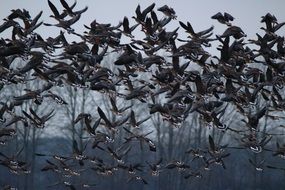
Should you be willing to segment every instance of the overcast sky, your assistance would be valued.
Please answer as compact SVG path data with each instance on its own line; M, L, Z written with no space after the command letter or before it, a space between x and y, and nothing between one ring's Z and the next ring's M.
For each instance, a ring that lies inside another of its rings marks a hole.
M196 30L203 29L212 25L214 25L217 31L222 26L216 21L209 18L217 12L223 12L225 11L233 15L236 19L233 23L242 27L249 36L255 35L256 31L261 25L260 21L262 16L269 12L273 14L281 21L285 21L285 13L284 9L285 5L285 1L283 0L274 1L264 0L238 1L228 0L202 0L198 1L186 0L175 0L177 1L169 0L160 1L155 1L156 5L156 9L162 5L166 4L174 8L178 16L177 20L180 20L184 22L189 21ZM75 27L81 28L83 24L88 24L95 19L99 22L116 24L123 19L124 15L130 17L134 15L136 6L140 4L142 9L154 2L151 0L145 0L141 1L135 0L80 0L78 2L77 9L81 9L87 6L89 7L88 11L83 15L79 23ZM11 9L22 8L29 10L32 17L43 9L44 13L42 19L47 22L51 22L53 20L48 17L51 13L46 0L1 0L0 13L1 18L5 18L9 14ZM58 8L60 10L62 9L59 3L59 0L51 0ZM71 5L74 1L72 0L66 0ZM178 22L173 23L178 26Z
M225 26L212 19L210 17L218 12L227 12L235 17L233 24L241 27L248 36L250 38L255 38L255 33L260 31L260 27L264 25L260 21L262 16L269 12L275 15L279 22L285 21L285 12L284 10L285 4L284 0L273 1L265 0L235 1L231 0L202 0L198 1L188 0L163 0L156 1L156 9L166 4L173 8L177 14L177 21L171 22L167 30L172 30L179 26L178 21L186 22L189 21L192 25L195 31L203 30L213 25L215 26L214 31L215 34L222 34L226 28ZM95 18L98 23L110 23L113 25L117 25L126 16L130 18L135 15L135 10L138 4L140 4L142 9L155 2L151 0L145 0L141 1L135 0L82 0L78 1L76 10L81 9L88 5L88 10L82 15L80 21L72 27L81 34L84 29L83 24L89 25ZM55 23L53 19L49 17L52 13L48 6L47 0L0 0L1 4L0 9L0 16L2 19L9 15L11 9L22 8L29 10L32 17L33 17L42 10L44 11L41 20L48 23ZM37 31L39 33L45 38L49 36L55 36L59 34L59 30L54 30L54 27L41 26ZM61 11L62 7L59 0L50 0L55 4L59 11ZM6 38L7 33L10 37L10 31L0 33L0 37ZM71 5L75 0L65 0ZM285 34L284 29L281 33L281 36ZM136 23L130 19L130 24ZM163 15L158 12L160 19Z

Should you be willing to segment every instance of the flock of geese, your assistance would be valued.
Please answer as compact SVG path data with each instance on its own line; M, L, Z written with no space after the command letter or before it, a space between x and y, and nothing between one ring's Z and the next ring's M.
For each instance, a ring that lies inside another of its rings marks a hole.
M49 98L59 104L69 106L64 98L52 91L53 87L66 85L100 92L110 99L111 109L107 110L98 107L93 114L81 112L73 123L83 122L87 132L92 140L92 147L107 152L116 164L111 165L98 157L90 156L80 149L76 141L73 142L73 155L68 156L37 153L37 156L46 157L46 164L41 171L51 171L64 176L79 176L81 170L73 169L69 163L75 159L82 168L88 162L92 163L91 169L104 176L112 175L118 170L126 171L130 176L129 181L136 180L149 184L142 174L149 171L154 177L165 170L176 169L183 172L185 180L191 177L201 177L205 171L217 164L226 168L225 160L231 154L227 152L227 145L219 145L211 135L208 136L208 148L191 148L185 152L191 155L193 161L202 159L204 166L196 171L191 169L191 164L176 160L167 162L161 158L155 162L135 163L124 162L124 157L132 150L131 142L135 140L149 147L150 152L157 152L156 142L148 136L153 132L148 132L142 127L154 114L158 114L173 127L180 127L190 114L197 113L202 119L205 125L222 130L226 133L234 133L240 137L240 149L248 149L257 154L263 151L272 151L273 156L285 157L285 145L277 143L275 150L267 149L266 145L274 140L274 135L261 130L260 121L266 117L272 120L282 119L278 113L284 112L285 104L284 95L285 54L284 37L277 34L285 23L279 23L274 15L266 14L261 21L266 26L261 28L263 35L256 33L256 39L245 40L246 35L241 28L233 24L234 17L227 13L216 13L212 18L227 27L223 34L213 36L213 26L201 31L195 31L189 22L179 21L180 27L167 32L166 25L177 18L175 10L166 5L156 9L154 3L144 9L138 5L132 18L135 23L132 25L128 17L124 17L122 22L115 26L99 23L95 20L87 26L83 34L76 33L73 26L89 8L76 10L76 2L70 5L63 0L60 0L62 12L52 2L48 1L55 24L40 22L42 11L33 18L26 9L15 9L4 21L0 28L0 33L11 28L11 38L0 39L0 90L6 89L12 84L18 84L40 79L44 85L37 90L25 89L23 95L11 97L10 102L1 102L0 113L0 142L4 147L10 137L17 135L14 123L21 122L26 127L44 128L47 121L56 115L56 110L41 115L31 108L20 113L15 113L15 108L31 101L36 105L40 105ZM10 156L0 153L0 164L14 173L29 173L28 163L17 160L17 154ZM229 105L239 113L243 127L228 126L223 119ZM35 30L42 26L57 27L60 31L58 36L45 39ZM148 105L149 111L140 121L130 101ZM119 130L124 131L127 135L123 144L114 150L110 146ZM215 41L219 43L220 56L213 56L205 50ZM120 57L104 66L101 62L112 53L118 53ZM77 36L81 41L70 43L65 39L66 34ZM143 32L146 38L138 39L132 34L137 30ZM61 183L73 190L78 184L72 184L66 180ZM258 170L262 170L263 162L259 163L249 161ZM20 59L26 62L18 67L13 67L13 62ZM188 34L187 39L180 39L179 34L184 30ZM108 117L107 111L117 116L115 122ZM117 107L118 100L123 101L126 107ZM122 44L121 36L129 39L129 43ZM270 169L285 170L276 166L266 165ZM89 187L93 184L79 184L84 187ZM156 10L164 14L158 18ZM161 52L166 52L167 56L160 56ZM257 102L262 102L258 108Z

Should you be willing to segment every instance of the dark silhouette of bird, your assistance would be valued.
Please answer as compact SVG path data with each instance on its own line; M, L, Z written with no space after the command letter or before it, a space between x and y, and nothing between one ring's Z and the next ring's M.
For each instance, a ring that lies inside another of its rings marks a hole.
M42 116L41 117L37 115L35 111L31 108L30 109L29 108L31 115L26 112L27 111L22 110L23 113L25 117L31 121L34 126L35 124L35 127L40 128L44 128L45 126L46 121L47 121L53 117L54 115L54 110L53 110L47 114Z
M223 15L221 12L218 12L218 13L212 16L212 17L210 18L215 19L219 22L223 24L226 24L227 26L231 26L231 23L230 22L234 20L234 17L228 13L226 12L225 11Z
M173 19L176 19L177 16L175 15L176 13L173 8L170 7L166 5L165 5L157 9L157 10L162 12L163 13L167 16Z

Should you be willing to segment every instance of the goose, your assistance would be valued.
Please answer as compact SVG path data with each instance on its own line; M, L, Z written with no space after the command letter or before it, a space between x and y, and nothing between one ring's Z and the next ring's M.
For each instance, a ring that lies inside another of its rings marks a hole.
M154 142L150 139L147 136L152 133L153 133L153 131L147 132L149 133L141 134L136 134L132 132L128 129L125 127L122 128L131 136L125 138L125 140L124 144L131 142L134 139L139 140L141 146L141 150L143 148L142 145L144 143L145 143L149 146L149 150L153 152L156 152L156 146Z
M46 121L48 121L50 119L54 116L54 110L53 110L47 114L42 116L43 117L38 116L35 111L31 108L29 109L31 114L31 115L26 112L27 111L22 110L22 112L25 116L27 118L36 126L34 127L40 128L44 128L45 126Z
M234 17L228 13L226 12L225 11L223 15L221 12L219 12L217 13L210 18L215 19L219 22L223 24L226 24L227 26L231 26L231 23L230 22L234 20Z
M134 18L139 24L143 24L145 21L146 17L149 12L153 12L152 11L155 6L155 3L153 3L150 5L141 12L141 9L139 3L135 11L136 15L136 18L135 16L131 17Z
M167 16L173 18L171 19L176 19L177 16L175 15L176 13L173 8L170 7L166 5L165 5L161 7L156 10L160 11Z

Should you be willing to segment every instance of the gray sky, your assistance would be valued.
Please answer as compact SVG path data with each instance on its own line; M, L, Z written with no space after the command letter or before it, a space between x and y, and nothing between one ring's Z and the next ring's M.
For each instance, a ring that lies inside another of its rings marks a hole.
M233 24L241 27L250 38L254 38L257 31L262 25L260 22L261 16L266 14L268 12L275 15L280 22L285 20L285 12L282 7L285 7L285 0L279 0L272 1L264 0L239 1L227 0L202 0L198 1L188 0L163 0L155 1L156 5L155 9L166 4L173 8L176 12L178 16L176 21L172 22L169 26L169 30L173 29L179 26L178 21L190 22L195 30L197 31L205 29L212 25L216 26L214 30L215 34L220 34L225 30L225 26L210 18L210 17L218 12L223 12L225 11L231 14L235 17ZM140 4L142 9L154 2L150 0L145 0L141 1L135 0L123 0L119 1L113 0L78 0L77 9L81 9L88 5L89 9L83 14L79 22L73 26L77 32L82 32L84 29L83 24L89 25L94 19L101 23L110 23L114 25L118 24L119 21L122 21L124 16L130 17L135 15L135 10L137 5ZM1 4L0 9L0 17L3 19L9 14L11 9L22 8L29 10L32 17L34 17L39 11L43 10L44 12L42 20L49 23L54 23L53 19L49 17L52 13L46 0L0 0ZM44 36L42 37L55 36L58 34L59 30L55 30L51 27L43 26L36 31ZM63 10L58 0L50 0L56 5L59 10ZM0 34L0 37L6 37L10 32ZM71 5L74 1L72 0L66 0ZM132 19L130 22L135 23ZM283 29L283 35L285 33Z
M198 1L186 0L175 0L177 1L170 0L156 1L156 9L165 4L171 6L176 12L178 16L177 20L180 20L184 22L189 21L196 30L203 29L212 25L214 25L217 32L222 32L224 28L216 21L209 18L217 12L223 12L225 11L233 15L236 19L233 24L241 26L248 35L252 36L256 33L256 29L260 28L261 24L259 21L261 20L261 16L269 12L273 14L281 21L285 20L285 12L282 7L285 7L285 1L281 0L276 1L260 0L243 1L223 0L202 0ZM135 8L139 3L143 9L155 1L147 0L142 1L134 0L123 0L119 1L113 0L79 0L77 7L79 9L84 8L85 6L89 7L88 11L83 15L79 23L74 26L79 31L83 24L88 24L95 19L99 22L116 24L123 19L124 15L130 17L135 15ZM9 14L11 9L22 8L28 9L33 17L35 15L41 10L45 11L42 18L45 22L53 22L52 18L48 17L51 13L46 0L25 0L21 1L17 0L1 0L0 17L3 18ZM61 10L61 6L58 0L50 0L57 6L59 10ZM72 0L66 0L71 5L74 1ZM178 26L178 21L172 24ZM46 26L41 28L46 28L42 31L47 31Z

